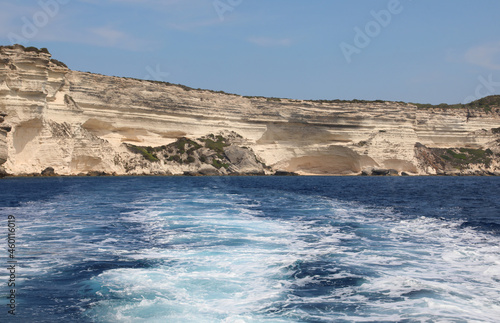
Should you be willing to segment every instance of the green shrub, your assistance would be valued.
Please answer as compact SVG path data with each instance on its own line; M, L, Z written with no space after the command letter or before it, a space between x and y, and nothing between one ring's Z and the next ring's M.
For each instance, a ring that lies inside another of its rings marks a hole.
M168 161L172 161L182 164L182 160L180 155L172 155L174 156L170 156L168 159Z
M196 150L202 147L201 145L194 141L190 139L183 137L179 138L176 142L172 144L178 151L181 155L182 154L186 153L186 148L188 154L191 154ZM173 148L168 148L168 150L171 154L173 152ZM186 146L191 148L187 149L186 147Z
M132 145L127 145L127 146L131 152L140 154L147 160L151 162L158 162L159 160L154 152L153 153L154 149L151 147L143 147Z
M175 146L177 149L179 153L183 154L185 151L185 146L187 138L180 138L175 142Z
M488 168L491 163L492 159L488 156L494 155L492 151L488 149L487 150L466 148L459 148L457 153L455 149L448 149L444 151L444 154L441 154L441 158L451 163L453 167L461 166L469 164L485 164Z
M217 141L215 141L211 139L206 139L205 142L205 147L211 149L220 154L224 154L224 147L230 146L229 145L225 143L225 139L220 136L218 136Z
M215 159L212 161L212 165L216 168L219 169L223 167L227 169L229 166L229 165L220 161L220 160Z
M60 67L63 67L68 68L68 65L67 65L62 62L52 58L50 61L54 64Z
M31 46L24 49L26 50L24 51L29 52L37 52L38 54L39 50L39 49L35 47Z

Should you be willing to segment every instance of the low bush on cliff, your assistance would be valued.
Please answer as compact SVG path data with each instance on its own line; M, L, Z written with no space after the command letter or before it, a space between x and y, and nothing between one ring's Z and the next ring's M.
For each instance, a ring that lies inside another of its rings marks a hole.
M400 101L396 101L378 100L380 99L374 100L362 100L358 99L348 100L337 99L331 100L326 100L322 99L324 100L306 100L309 102L324 104L346 104L344 103L350 104L354 103L355 104L379 104L387 102L402 104L407 104L406 102ZM296 101L299 102L301 101Z
M190 139L183 137L177 140L174 144L175 148L177 149L180 154L184 154L186 151L186 146L188 147L187 151L188 155L192 154L194 151L200 149L202 146L196 142Z
M422 109L462 109L467 110L465 109L476 110L482 110L487 113L490 113L494 111L500 112L500 95L491 95L493 96L488 96L466 104L449 104L443 103L436 105L431 104L427 104L411 103L417 106L417 108Z
M196 162L196 160L194 152L202 148L202 145L195 141L185 137L181 137L174 142L166 146L162 146L157 148L164 152L163 156L164 156L167 161L175 162L181 164L188 164Z
M47 48L42 48L38 49L37 47L29 46L31 47L26 47L22 45L18 44L13 44L15 45L5 46L0 46L0 50L5 49L20 49L26 52L30 52L41 53L50 54L50 53Z
M49 61L57 66L67 68L69 67L64 63L55 59L52 59Z
M215 137L214 135L209 135L207 139L202 139L205 143L205 147L213 150L219 154L221 155L224 154L224 147L230 146L229 145L226 140L223 136L219 135Z
M493 152L489 149L484 150L480 149L460 148L458 149L437 149L440 153L440 157L451 165L456 168L462 168L467 165L474 164L483 164L487 167L489 167L492 161Z
M215 159L212 161L212 165L216 168L219 169L223 167L227 169L228 167L229 169L229 165L217 159Z
M445 103L438 104L438 105L429 104L411 103L417 106L417 108L422 109L430 109L434 108L441 109L461 109L465 108L465 105L461 104L454 104L450 105Z
M176 162L182 164L183 162L183 161L180 155L171 155L173 156L168 156L167 160L170 161ZM164 156L167 157L167 155Z
M43 48L39 49L35 47L34 47L30 46L32 47L27 47L23 50L26 52L30 52L41 53L50 54L47 48Z
M141 154L143 157L149 161L154 162L158 162L159 160L155 153L155 148L149 147L142 147L128 144L127 147L130 151L137 154Z

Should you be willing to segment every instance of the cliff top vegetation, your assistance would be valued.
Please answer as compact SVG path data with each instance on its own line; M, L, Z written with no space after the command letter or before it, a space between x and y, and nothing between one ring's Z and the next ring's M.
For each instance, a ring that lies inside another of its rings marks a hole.
M363 104L370 103L382 103L389 102L403 104L408 104L407 102L399 101L373 100L358 100L360 99L346 100L337 99L331 100L295 100L283 98L256 96L244 96L227 92L207 89L193 88L185 85L172 83L164 81L145 80L127 77L125 78L139 81L143 81L171 86L179 87L186 91L207 91L213 93L242 97L249 99L264 99L268 102L277 103L281 103L284 101L300 103L301 102L307 102L332 104L345 103ZM435 104L408 103L414 105L419 109L457 109L484 110L485 112L500 111L500 95L491 95L466 104L450 104L444 103L433 105ZM0 46L0 52L6 49L21 49L27 52L33 52L39 54L50 54L47 48L26 47L19 44L7 46ZM68 68L64 63L54 59L50 61L58 66ZM97 73L91 73L93 74L100 75Z

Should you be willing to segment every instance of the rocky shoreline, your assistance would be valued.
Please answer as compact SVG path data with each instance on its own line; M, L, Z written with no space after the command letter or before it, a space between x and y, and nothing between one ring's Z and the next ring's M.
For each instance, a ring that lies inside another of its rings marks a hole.
M267 174L239 173L230 173L226 175L209 175L197 172L186 172L183 174L123 174L119 175L115 173L109 173L96 171L92 171L88 173L82 173L74 175L61 175L51 172L53 169L49 167L50 171L45 170L41 173L37 173L13 175L5 173L0 173L0 180L6 178L21 178L44 177L222 177L220 176L229 177L286 177L290 176L311 177L325 176L334 177L355 177L359 176L364 177L446 177L493 177L500 176L500 172L487 172L477 171L473 173L462 173L458 172L446 173L447 172L430 175L424 175L412 174L404 172L400 173L393 169L375 169L370 172L369 170L361 172L360 174L348 175L340 175L336 174L328 175L302 174L298 174L293 172L277 171L273 173Z

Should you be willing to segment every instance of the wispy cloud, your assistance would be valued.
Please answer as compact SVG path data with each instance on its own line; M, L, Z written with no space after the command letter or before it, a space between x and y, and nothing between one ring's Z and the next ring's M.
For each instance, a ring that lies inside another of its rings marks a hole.
M220 20L218 19L211 19L209 20L193 20L189 22L174 22L170 23L167 25L169 28L181 31L189 31L200 28L207 27L208 27L221 24Z
M97 28L93 28L89 29L90 32L100 38L104 41L109 43L114 44L121 42L127 39L128 37L124 32L114 29L110 27L99 27Z
M146 5L163 6L168 6L183 2L180 0L79 0L79 1L84 3L99 4L111 3L132 4ZM191 0L183 0L187 2Z
M292 40L289 38L280 38L260 37L250 37L248 40L249 42L259 46L266 47L280 47L289 46L292 44Z
M4 10L0 11L0 41L4 43L12 38L20 39L27 38L26 45L30 42L46 42L51 41L68 42L134 51L140 51L158 47L160 42L159 33L168 31L197 32L204 29L220 25L229 25L231 21L230 16L222 23L213 7L212 1L200 0L73 0L61 6L55 15L50 17L46 25L41 28L37 27L30 37L23 37L23 31L26 27L27 21L32 25L34 15L45 15L44 8L37 2L26 4L0 0L0 4ZM143 16L150 14L150 19L143 24L141 30L125 24L131 13L140 11ZM120 14L105 16L106 21L101 14L95 16L90 19L82 19L83 15L100 10L104 12L114 7ZM155 29L156 33L144 33L145 25ZM7 37L12 34L19 35L19 37Z
M498 42L494 42L474 47L468 50L465 55L465 60L469 63L481 66L489 69L496 70L500 70L500 41Z
M37 3L29 5L25 5L14 3L7 3L1 4L8 10L0 12L0 40L7 43L14 42L20 42L27 46L32 42L48 42L53 41L78 43L87 45L121 49L133 51L141 51L147 48L154 47L155 40L138 36L126 28L120 28L120 23L110 23L88 27L82 27L80 23L78 7L74 6L75 3L69 2L68 4L62 5L55 9L51 7L52 12L47 13L48 9ZM33 19L37 17L46 17L46 22L42 25ZM82 2L92 3L93 0L79 0ZM136 1L134 0L107 0L110 1ZM166 2L173 3L179 0L172 0Z
M181 31L185 32L197 30L222 24L213 6L212 1L202 0L79 0L85 2L103 5L105 3L123 6L134 6L134 8L140 8L154 11L163 15L163 22L162 26L167 29Z
M137 38L123 31L117 29L110 26L102 26L88 29L86 34L82 40L87 43L104 47L108 47L124 49L135 51L140 51L147 45L147 41Z

